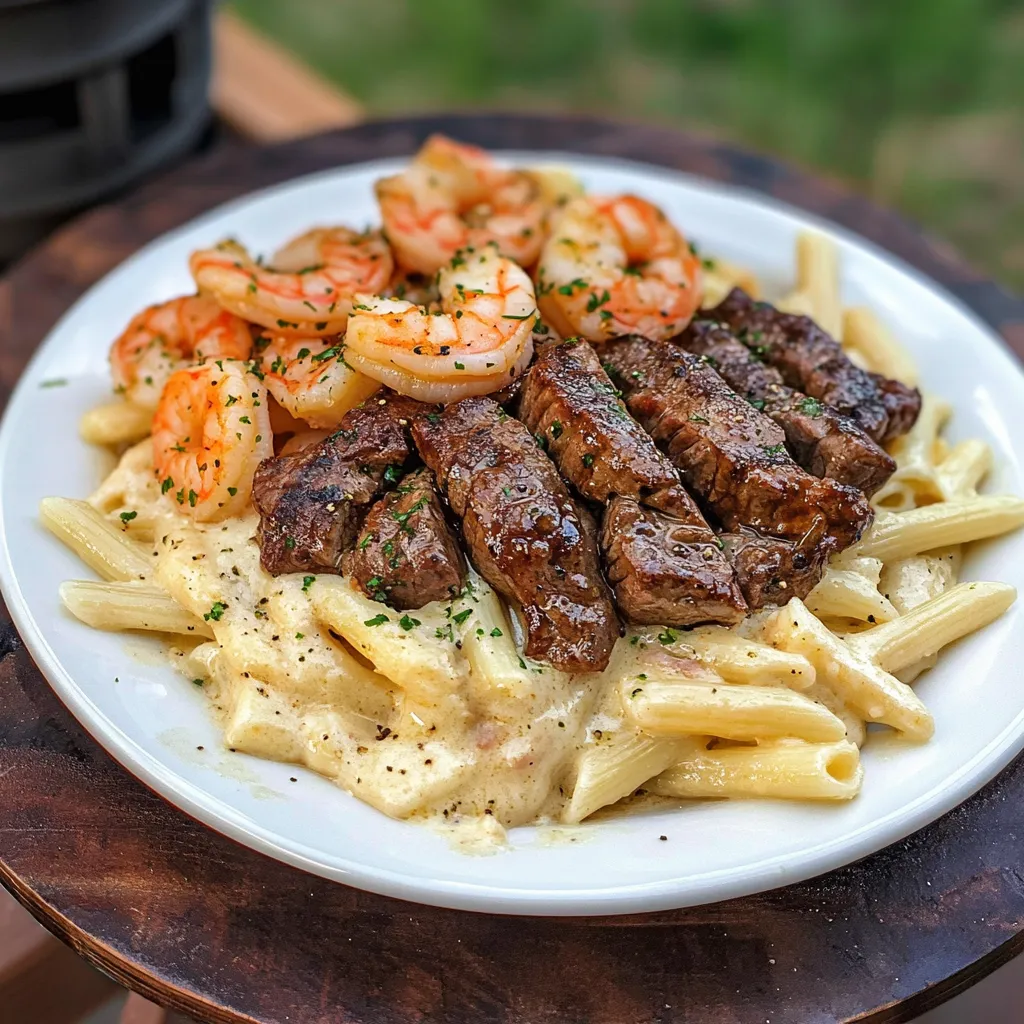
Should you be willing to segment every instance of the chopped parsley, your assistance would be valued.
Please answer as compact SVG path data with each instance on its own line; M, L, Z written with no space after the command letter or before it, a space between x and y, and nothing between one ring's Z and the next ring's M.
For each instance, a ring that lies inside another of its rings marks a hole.
M308 592L310 586L314 583L316 579L316 575L307 575L303 577L302 590L304 592Z
M133 511L120 512L120 519L123 524L126 524L137 518L138 512L133 510Z
M668 645L674 643L678 637L671 629L667 628L664 631L658 634L657 639L664 645Z
M472 613L472 609L466 609L459 612L452 616L452 621L461 625Z
M417 626L421 625L421 621L406 614L405 613L399 621L399 625L403 630L408 631Z
M799 404L800 411L812 417L817 417L821 415L823 411L823 405L818 399L811 397L805 397Z
M490 632L490 637L499 637L503 636L503 631L498 627L494 627Z
M588 468L592 467L594 463L594 455L590 453L587 453L582 456L582 461L584 466Z
M226 603L219 601L213 603L209 612L204 614L204 620L209 621L219 621L222 617L227 607Z
M370 619L364 621L364 626L371 627L375 627L381 625L390 621L388 616L384 613L380 613Z

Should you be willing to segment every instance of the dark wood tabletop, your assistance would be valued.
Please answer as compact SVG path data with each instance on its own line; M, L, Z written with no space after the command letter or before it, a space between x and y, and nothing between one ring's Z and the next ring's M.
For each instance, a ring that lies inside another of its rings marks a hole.
M270 860L208 829L168 804L126 773L79 727L36 670L0 605L0 878L42 922L115 980L204 1021L273 1024L542 1024L705 1024L765 1024L907 1020L965 988L1016 954L1024 943L1024 762L1020 758L978 794L932 825L876 855L820 878L764 894L705 907L630 917L577 919L511 918L427 908L357 891ZM366 159L411 153L432 130L493 148L541 148L627 156L766 192L845 225L899 255L955 293L1024 355L1024 305L896 216L833 183L725 144L648 127L566 117L472 115L374 123L273 148L227 146L75 221L18 264L0 284L0 401L6 396L34 348L71 301L140 245L226 199L293 176Z

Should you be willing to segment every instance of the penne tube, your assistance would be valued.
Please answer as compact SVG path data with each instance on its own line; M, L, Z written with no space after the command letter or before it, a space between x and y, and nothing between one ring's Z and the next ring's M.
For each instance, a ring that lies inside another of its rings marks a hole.
M868 369L911 386L917 386L919 378L918 370L914 360L870 308L863 307L852 307L843 311L842 330L844 345L863 355Z
M338 634L379 673L401 688L415 702L432 707L461 692L468 670L466 657L456 643L461 641L457 631L466 620L456 621L443 610L451 607L440 601L408 613L397 612L362 594L347 578L319 576L309 591L316 618Z
M710 735L733 740L749 740L782 737L793 737L815 742L828 742L844 738L846 730L842 722L820 703L782 687L744 686L725 684L625 680L620 690L624 707L628 716L641 730L652 735Z
M936 467L936 478L943 500L949 501L976 496L978 487L991 470L993 458L991 446L979 439L969 439L956 444Z
M862 658L869 659L888 672L898 672L934 655L946 645L992 622L1006 611L1016 598L1016 589L1008 584L988 582L963 582L909 611L900 618L848 638L848 647Z
M577 764L576 780L571 799L562 814L562 820L567 823L578 823L602 807L613 804L630 795L652 778L706 744L707 737L650 737L627 725L611 734L605 733L600 740L591 742L581 751Z
M763 798L836 801L852 799L860 790L863 773L857 746L845 740L824 745L785 741L754 746L724 747L696 751L651 781L647 788L656 795L680 798Z
M877 584L852 569L829 567L819 582L808 595L805 602L810 611L819 618L831 618L864 622L887 622L899 614L889 600L879 592Z
M894 441L889 451L897 463L897 469L890 479L872 496L875 503L881 506L891 506L890 497L908 489L915 505L941 499L943 495L937 476L935 455L940 432L952 413L950 404L927 394L923 397L921 411L912 429Z
M814 616L799 599L794 598L766 622L764 629L766 639L784 649L802 653L816 666L819 681L829 688L866 720L887 724L915 740L927 740L935 730L932 717L916 694L908 686L873 662L864 652L834 635Z
M672 665L659 656L665 653L677 659L693 659L706 666L727 682L768 686L783 685L795 690L805 690L815 683L815 671L809 661L800 655L778 650L758 640L741 637L733 630L719 626L709 626L686 631L643 631L637 634L641 649L640 662L647 664L656 662L664 668Z
M921 552L996 536L1024 525L1024 500L1010 496L984 496L934 504L903 512L880 515L861 541L845 554L873 557L888 561L904 558Z
M88 443L99 445L117 445L137 442L150 434L153 412L122 399L89 410L83 415L79 423L80 436Z
M815 309L813 300L810 294L805 291L795 290L785 295L775 303L776 308L784 312L796 315L814 317Z
M879 588L900 615L937 596L956 583L962 559L962 550L960 546L913 556L886 564L880 577Z
M208 624L185 610L165 592L157 588L133 583L85 581L74 580L63 583L60 588L60 596L66 608L76 617L93 628L111 631L139 630L188 635L210 638L214 635Z
M838 249L832 240L821 234L813 232L800 232L797 237L796 256L798 290L809 297L813 310L812 317L821 328L837 340L842 339L842 319L839 290Z
M153 563L148 551L126 536L125 532L86 501L59 497L46 497L40 502L40 517L44 525L86 564L105 579L115 581L144 580L153 574Z

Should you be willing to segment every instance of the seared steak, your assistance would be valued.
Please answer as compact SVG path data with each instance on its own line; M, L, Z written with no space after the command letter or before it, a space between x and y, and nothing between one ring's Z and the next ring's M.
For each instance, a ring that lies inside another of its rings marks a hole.
M461 590L465 573L465 562L457 541L448 524L430 470L421 467L405 476L395 490L387 493L374 504L365 518L357 543L344 557L344 569L368 596L399 609L419 608L431 602L455 597Z
M747 601L752 608L760 608L766 605L785 604L792 597L804 598L820 580L825 567L826 555L823 547L813 544L803 545L773 537L762 537L751 531L741 531L737 533L720 535L727 553L735 567L736 575Z
M855 487L870 495L888 479L896 468L895 461L851 419L840 414L828 404L788 387L777 369L762 362L723 325L708 320L694 321L676 341L692 353L705 357L731 388L775 421L785 432L787 445L798 463L814 476L824 476Z
M708 312L708 317L728 324L739 339L761 358L779 369L785 383L827 403L854 420L876 441L884 443L899 435L915 420L920 408L920 393L901 385L894 389L879 384L884 380L857 367L845 354L838 343L808 317L783 313L768 303L756 301L737 287L716 307Z
M561 472L587 500L608 504L601 539L619 606L631 620L683 626L699 622L736 622L746 609L730 565L692 498L685 490L673 465L624 407L592 347L584 341L571 341L547 347L523 381L519 409L521 418L545 446ZM662 515L616 497L636 499Z
M569 671L600 670L607 665L619 628L608 588L601 575L593 520L571 497L553 465L523 424L509 416L490 398L470 398L448 405L442 412L416 416L412 435L423 459L434 472L453 510L463 520L463 534L472 562L485 579L520 610L526 635L525 654Z
M412 451L410 424L415 413L431 407L384 390L346 414L336 431L321 441L292 454L268 459L260 464L253 482L253 503L260 515L258 534L263 568L273 575L305 571L341 573L342 555L354 542L366 510L388 485L397 480Z
M685 482L731 533L747 527L762 535L793 540L805 551L809 544L820 544L827 553L840 550L855 542L872 519L872 510L861 492L827 478L814 478L793 462L786 449L784 432L774 422L733 392L705 360L672 343L653 343L644 338L632 337L607 344L601 352L625 394L628 408L681 471Z
M705 524L695 525L683 522L641 505L632 498L616 496L609 501L603 518L601 542L606 559L608 576L614 588L617 603L627 618L636 623L684 626L705 622L732 624L743 618L746 608L734 578L733 572L721 549L722 544Z

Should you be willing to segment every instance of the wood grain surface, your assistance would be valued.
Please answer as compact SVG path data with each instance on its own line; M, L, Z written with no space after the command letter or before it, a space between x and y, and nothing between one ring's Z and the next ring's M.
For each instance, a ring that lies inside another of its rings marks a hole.
M906 1020L959 991L1014 955L1024 943L1024 761L1020 760L960 808L906 840L861 862L800 885L708 907L624 918L514 919L420 907L350 889L269 860L203 827L153 794L113 762L69 715L34 667L5 616L0 619L0 876L7 887L45 924L118 981L203 1021L278 1024L543 1024L705 1024L765 1024ZM486 146L561 149L642 159L770 193L855 229L942 282L1024 354L1024 306L902 220L831 183L730 146L653 128L574 118L472 115L380 122L265 150L228 146L74 222L14 268L0 286L0 388L8 392L30 353L63 310L85 289L144 242L233 196L288 178L344 163L410 152L435 129Z

